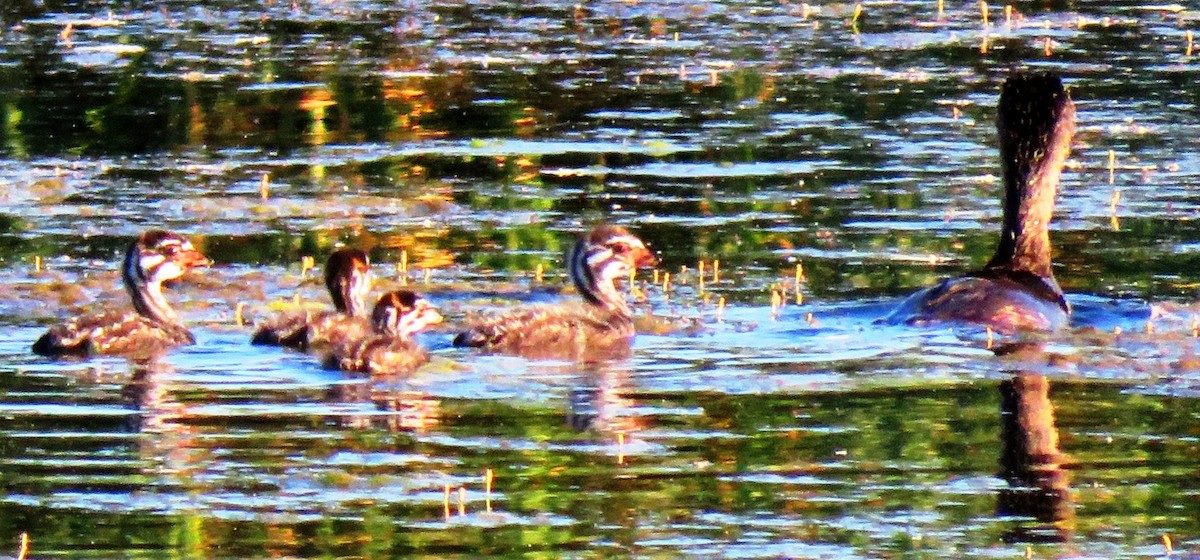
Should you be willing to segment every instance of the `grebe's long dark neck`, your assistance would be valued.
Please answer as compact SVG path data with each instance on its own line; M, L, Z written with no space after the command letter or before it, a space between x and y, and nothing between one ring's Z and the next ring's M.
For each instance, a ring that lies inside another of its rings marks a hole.
M1047 74L1015 74L1004 83L999 102L997 124L999 133L1005 193L1003 203L1003 231L996 253L986 268L1028 272L1053 282L1048 228L1052 215L1059 178L1069 151L1075 125L1075 111L1073 103L1058 77Z
M181 321L162 293L162 282L180 278L190 267L207 266L211 261L195 249L188 240L173 233L160 230L151 230L146 232L127 250L122 267L123 284L137 312L147 318L160 323L181 326Z
M350 316L365 316L367 312L365 301L371 287L370 261L366 252L358 249L343 248L332 253L327 261L325 269L325 283L335 307L340 312Z
M600 225L576 242L567 257L568 272L579 294L589 303L628 318L631 313L623 295L616 289L615 280L629 275L634 268L657 265L657 259L651 254L642 241L620 226Z

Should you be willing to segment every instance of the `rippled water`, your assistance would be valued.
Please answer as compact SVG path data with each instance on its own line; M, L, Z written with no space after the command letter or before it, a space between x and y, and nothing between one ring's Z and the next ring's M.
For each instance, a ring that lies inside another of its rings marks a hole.
M1200 365L1194 333L1200 173L1199 51L1188 43L1200 13L1188 6L1083 1L989 6L986 26L977 3L890 2L838 3L257 2L16 1L0 12L0 420L0 554L17 554L19 534L29 534L33 557L477 557L983 558L1052 557L1133 558L1199 553ZM873 324L905 293L984 262L994 249L1000 213L994 115L999 84L1013 67L1061 73L1078 107L1078 130L1052 226L1057 275L1074 309L1070 330L1037 339L992 338L972 328L917 329ZM632 359L586 365L479 355L450 348L454 325L469 311L564 299L561 254L578 232L600 219L629 225L663 257L661 271L638 277L640 328ZM328 301L300 257L321 259L340 243L370 250L381 290L405 283L426 293L451 322L422 338L435 360L410 378L374 382L323 370L314 356L249 346L234 310L260 320L297 295L309 303ZM96 305L124 305L115 260L133 235L157 225L187 233L217 264L171 292L199 341L149 365L108 358L52 363L28 352L46 325Z

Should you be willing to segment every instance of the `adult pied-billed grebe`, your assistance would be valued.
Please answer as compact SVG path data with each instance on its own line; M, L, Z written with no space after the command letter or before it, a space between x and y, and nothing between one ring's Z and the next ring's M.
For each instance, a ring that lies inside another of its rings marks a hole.
M332 345L331 352L325 362L326 367L345 371L364 372L374 375L400 375L409 373L429 361L429 354L411 337L418 332L443 320L441 314L423 298L408 290L398 290L381 295L374 308L371 321L375 332L363 338L338 340Z
M480 348L489 352L517 355L534 358L600 358L612 352L627 352L635 331L629 306L614 284L615 279L626 277L636 268L655 266L658 261L640 240L623 227L610 225L599 225L577 241L567 256L568 272L576 288L585 301L584 305L535 306L479 320L455 338L454 345Z
M371 275L368 255L362 250L346 248L333 252L328 259L324 271L324 281L335 307L335 311L305 311L281 313L258 328L250 341L256 345L275 345L305 350L312 346L328 344L332 338L359 338L370 333L370 326L365 318L366 308L365 299L371 288Z
M982 324L1003 332L1022 330L1051 331L1066 325L1069 307L1053 275L1048 230L1061 171L1069 151L1075 124L1075 108L1059 78L1049 74L1017 73L1008 78L1002 87L997 116L1005 190L1001 239L995 254L984 269L958 278L949 279L912 295L887 317L888 322L916 324L947 320Z
M196 341L162 294L162 284L181 277L192 268L211 264L210 260L194 248L186 238L168 231L150 230L142 234L127 250L122 265L122 281L136 311L109 311L81 316L52 327L32 345L32 351L43 356L76 355L155 355L178 345L192 344Z

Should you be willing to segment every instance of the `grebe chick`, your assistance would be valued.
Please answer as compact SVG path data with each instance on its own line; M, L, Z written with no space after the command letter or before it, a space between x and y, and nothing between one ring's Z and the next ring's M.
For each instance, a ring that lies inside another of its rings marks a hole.
M411 337L418 332L443 320L441 314L423 298L411 291L399 290L381 295L374 308L371 321L375 332L361 339L336 341L325 363L327 368L369 373L373 375L400 375L409 373L429 361L429 354Z
M999 100L997 122L1004 179L1003 220L1001 236L995 255L983 269L962 277L950 279L915 293L899 305L885 320L893 323L924 324L935 321L959 321L985 325L1006 333L1022 330L1054 331L1067 323L1069 307L1053 274L1048 230L1060 175L1069 151L1075 124L1075 108L1059 77L1053 75L1017 73L1005 80Z
M260 326L252 337L251 343L257 345L273 345L305 350L312 346L328 344L332 338L358 338L370 333L370 326L364 317L366 313L365 299L371 288L371 276L369 258L366 252L357 249L343 248L332 253L327 260L324 272L324 281L335 307L334 311L297 311L281 313Z
M635 268L655 266L658 261L641 240L621 226L599 225L578 240L567 255L567 271L585 304L534 306L476 321L453 341L455 346L478 347L488 352L517 355L532 358L551 358L588 359L628 353L635 330L629 306L614 284L615 279L628 277Z
M46 356L130 355L137 356L150 356L161 353L177 345L192 344L196 341L162 294L162 283L180 278L192 268L212 264L208 258L193 247L189 240L177 234L161 230L150 230L143 233L127 250L122 263L122 282L132 301L134 311L113 310L81 316L52 327L32 345L32 352Z

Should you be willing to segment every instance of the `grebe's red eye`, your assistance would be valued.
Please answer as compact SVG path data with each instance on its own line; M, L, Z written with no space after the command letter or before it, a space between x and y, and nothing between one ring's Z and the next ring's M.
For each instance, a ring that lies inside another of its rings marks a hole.
M622 243L616 243L611 246L613 253L618 255L623 254L629 251L630 249L629 245Z

